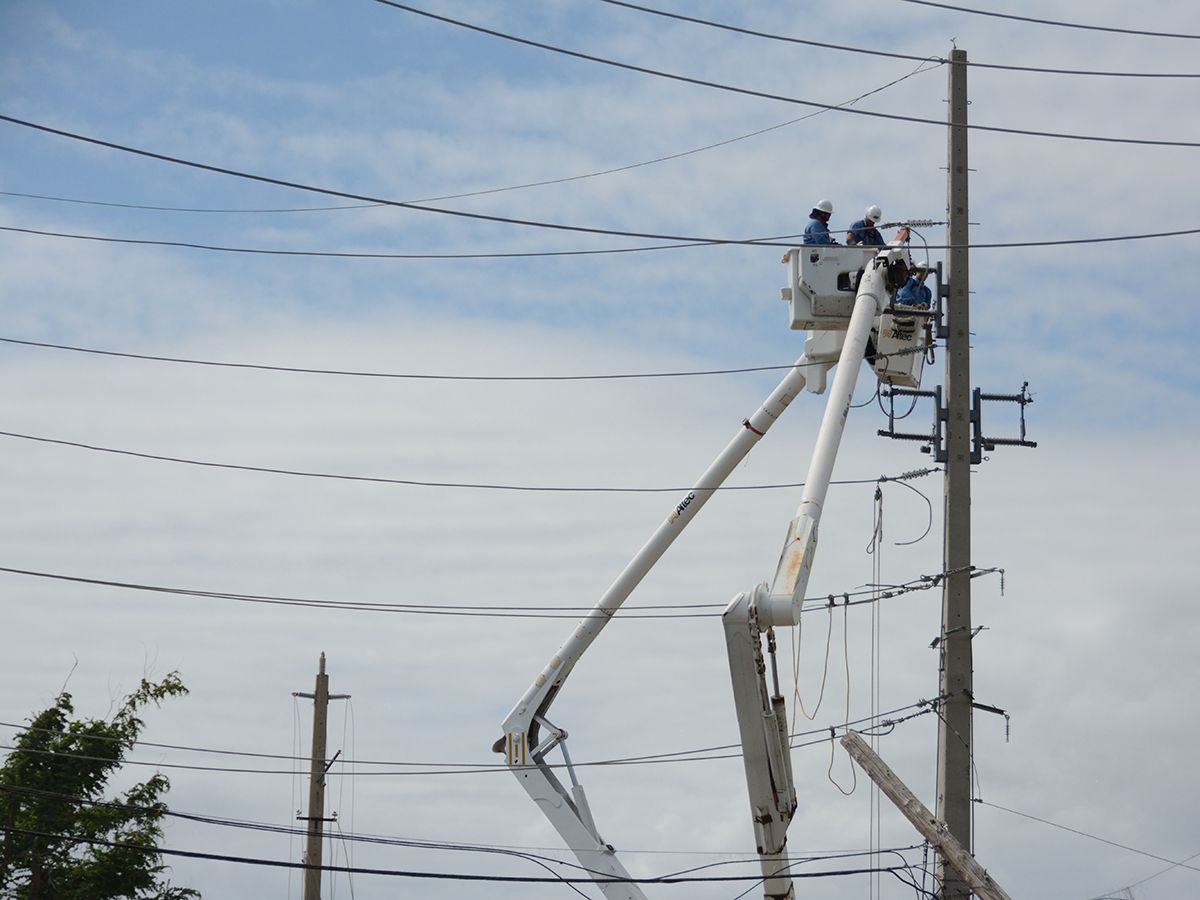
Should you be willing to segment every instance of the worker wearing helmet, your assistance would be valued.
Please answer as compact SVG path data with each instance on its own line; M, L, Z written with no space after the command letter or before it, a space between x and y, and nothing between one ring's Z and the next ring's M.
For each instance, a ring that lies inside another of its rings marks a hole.
M924 308L929 308L932 300L932 294L930 288L925 285L924 281L929 271L929 264L925 259L915 263L911 277L898 290L896 294L896 303L905 305Z
M879 205L872 205L866 208L863 218L852 223L848 233L846 242L848 246L859 245L867 247L882 247L887 245L877 227L882 218L882 213Z
M804 230L803 244L824 244L828 245L836 243L830 233L828 226L833 210L833 203L828 199L820 201L811 209L809 221Z

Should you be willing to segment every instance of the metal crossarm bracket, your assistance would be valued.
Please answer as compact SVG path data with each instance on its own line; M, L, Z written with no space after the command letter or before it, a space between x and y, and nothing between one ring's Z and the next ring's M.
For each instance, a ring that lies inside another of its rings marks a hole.
M938 340L944 341L948 338L949 330L944 317L945 302L949 297L950 290L949 285L943 278L943 262L937 261L935 273L935 287L932 293L935 299L935 309L936 313L934 333Z
M937 463L945 463L947 459L945 436L949 413L947 404L943 403L943 388L937 385L932 391L895 388L883 391L881 395L889 399L888 428L878 430L877 435L899 440L918 441L923 443L922 452L931 453ZM971 435L970 464L977 465L983 461L983 453L993 451L999 446L1037 447L1037 443L1027 439L1025 408L1034 401L1025 382L1017 394L984 393L979 388L973 389L970 413ZM896 397L912 397L914 405L919 398L933 398L935 408L935 419L933 427L929 433L898 432L895 427L896 420L895 401ZM1005 402L1018 404L1020 409L1019 438L983 436L981 425L981 410L983 402Z
M1019 446L1037 448L1037 442L1027 440L1026 433L1025 408L1034 401L1028 390L1028 382L1024 382L1019 392L1015 394L1004 394L982 393L977 389L975 393L977 407L981 401L998 402L1009 402L1018 404L1020 409L1020 438L996 438L984 437L980 438L985 450L994 450L996 446Z

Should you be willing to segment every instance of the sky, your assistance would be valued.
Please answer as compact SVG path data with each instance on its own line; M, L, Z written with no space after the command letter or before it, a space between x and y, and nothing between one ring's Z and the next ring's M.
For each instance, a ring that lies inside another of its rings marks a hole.
M82 715L105 716L140 680L178 670L192 693L147 713L144 740L191 749L137 746L114 790L164 771L174 810L289 828L306 801L311 689L321 652L340 700L331 704L329 811L345 834L395 837L422 847L334 840L325 858L361 868L519 876L574 875L560 863L424 845L462 843L572 861L546 820L490 751L505 715L593 602L775 385L805 338L787 327L781 247L698 246L583 255L460 258L464 255L643 249L665 242L366 204L345 194L575 228L739 240L800 233L816 200L832 199L835 231L878 202L889 221L946 217L946 128L756 97L607 66L430 19L379 2L11 3L0 5L0 116L143 151L334 193L330 195L181 165L0 120L0 374L4 678L0 683L2 744L66 685ZM971 382L989 393L1030 388L1029 435L1039 447L990 452L973 477L973 565L1005 570L973 581L975 698L1008 714L975 716L975 856L1013 897L1159 899L1196 893L1199 840L1195 648L1200 630L1191 584L1200 505L1193 469L1200 424L1200 370L1193 350L1196 236L1002 249L982 244L1116 237L1200 228L1199 148L971 131ZM650 6L770 34L913 56L924 62L763 39L591 0L424 0L419 9L579 53L781 97L942 122L952 46L977 63L1197 76L1195 40L1055 27L894 0L872 5L658 0ZM771 574L800 493L797 487L719 492L580 662L552 710L578 763L726 746L737 739L718 611ZM940 592L929 589L829 613L816 601L798 636L797 687L813 720L796 719L794 853L828 857L797 872L870 867L873 846L910 848L921 839L826 738L831 727L936 697ZM601 832L633 874L750 875L753 840L740 761L727 750L663 763L579 768ZM916 445L877 436L887 422L863 370L834 478L825 515L809 594L819 598L941 571L941 474L883 486L883 536L872 556L875 479L930 466ZM1196 144L1197 80L1019 72L970 69L971 123L1016 130ZM803 394L729 480L735 487L803 481L824 398ZM1200 35L1194 3L978 3L972 7L1115 28ZM600 894L592 887L336 875L325 897L544 898ZM298 871L172 856L172 878L211 897L300 897ZM164 848L296 862L300 843L290 835L171 819ZM936 718L927 713L899 723L877 744L886 761L930 807L935 803ZM442 607L540 607L542 617L465 616L265 604L68 581L53 576L229 594ZM898 877L858 875L800 880L798 891L825 898L914 896ZM759 371L635 379L518 381L378 377L382 375L547 376L727 371ZM647 896L732 900L753 881L648 885ZM1016 437L1016 406L985 406L985 433ZM271 254L90 240L54 234L283 252ZM905 421L921 432L933 422L927 401ZM503 490L495 487L638 488L655 491ZM636 607L666 605L674 618L637 618ZM941 260L944 228L919 233ZM791 648L782 649L788 695L793 697ZM943 381L941 351L924 386ZM161 357L279 368L197 365Z

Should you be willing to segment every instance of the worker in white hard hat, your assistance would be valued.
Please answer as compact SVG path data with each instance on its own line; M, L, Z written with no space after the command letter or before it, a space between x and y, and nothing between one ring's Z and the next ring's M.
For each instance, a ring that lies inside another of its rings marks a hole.
M850 246L859 245L870 247L882 247L887 244L876 226L882 219L882 211L878 205L872 205L866 208L863 218L852 223L849 230L846 243Z
M928 261L920 259L911 270L912 274L903 286L899 288L896 294L896 303L916 307L929 308L932 300L932 293L929 287L924 284L925 279L930 271Z
M833 205L830 200L824 199L815 204L810 213L810 218L804 230L803 244L835 244L836 242L831 236L828 226L833 210Z

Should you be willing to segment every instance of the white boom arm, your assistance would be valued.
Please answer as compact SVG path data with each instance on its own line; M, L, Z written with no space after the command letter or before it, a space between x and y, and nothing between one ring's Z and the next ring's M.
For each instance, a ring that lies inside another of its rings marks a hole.
M786 832L798 805L792 775L786 711L774 665L774 627L798 625L817 542L817 530L859 370L874 323L888 304L888 276L890 263L907 252L898 248L884 250L868 263L860 279L857 294L796 517L791 521L773 584L737 596L722 615L756 842L763 876L763 890L766 900L791 900L795 897L786 854ZM768 635L773 681L772 689L768 689L761 637L765 629Z
M885 250L868 263L860 284L833 385L800 509L791 527L772 591L760 588L735 600L724 615L743 749L768 897L791 897L791 877L781 873L786 829L795 808L783 697L766 692L759 628L797 623L816 541L816 527L829 483L856 376L875 319L887 302L886 283L889 262L906 250ZM503 735L492 748L505 756L508 766L609 900L645 900L644 894L617 858L613 847L601 838L566 749L567 733L547 720L547 711L579 659L662 555L806 384L806 369L812 365L822 381L832 359L801 356L766 400L669 514L542 670L502 723ZM553 772L546 756L560 746L571 784L569 791Z
M628 879L630 875L616 858L613 848L601 838L594 823L582 788L576 780L565 745L566 733L547 722L546 713L575 664L627 598L712 495L805 386L807 361L803 355L752 417L744 421L737 434L681 500L554 655L502 723L504 735L492 748L505 754L508 766L581 862L598 879ZM598 886L608 900L645 900L636 884L600 881ZM561 745L573 788L568 792L545 761L548 752Z
M876 256L866 267L860 280L854 306L810 464L797 514L790 525L771 589L771 599L759 612L760 627L796 625L799 620L801 603L806 591L816 547L819 522L845 426L854 388L875 320L888 305L887 280L889 259L907 251L886 249Z

